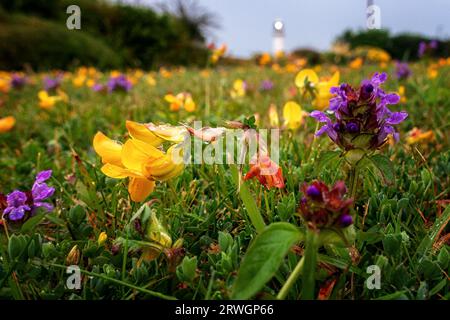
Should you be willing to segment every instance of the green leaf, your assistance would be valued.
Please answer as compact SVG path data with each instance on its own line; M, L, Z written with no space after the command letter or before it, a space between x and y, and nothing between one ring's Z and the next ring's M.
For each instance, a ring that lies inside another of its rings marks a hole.
M392 163L389 158L383 155L379 154L376 154L368 158L375 168L377 169L376 172L383 180L386 184L391 184L394 182L395 174L394 167Z
M234 299L249 299L264 287L264 286L275 274L292 245L301 240L302 234L294 225L283 222L278 222L270 225L263 230L254 240L251 244L243 259L235 282L233 288L231 296Z
M194 279L196 275L197 259L195 256L191 258L185 256L182 262L178 267L176 271L178 277L181 281L192 282Z
M306 235L304 259L305 259L303 271L302 284L302 299L306 300L310 300L314 299L315 295L315 275L317 263L317 259L319 244L319 236L315 230L308 230Z
M315 163L315 172L316 174L322 171L323 168L328 166L330 164L335 164L339 163L342 159L340 157L341 155L341 151L324 151L326 152L321 152L316 162Z
M29 219L22 225L21 230L22 233L26 233L34 229L40 222L45 216L46 213L43 212L34 216Z

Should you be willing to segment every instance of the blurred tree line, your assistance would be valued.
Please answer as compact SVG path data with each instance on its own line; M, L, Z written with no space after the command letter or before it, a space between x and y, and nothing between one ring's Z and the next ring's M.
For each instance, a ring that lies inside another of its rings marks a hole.
M0 0L0 69L21 69L27 66L37 69L59 68L65 69L81 65L92 65L101 68L141 67L146 69L166 65L199 65L205 63L208 53L205 42L207 29L214 24L213 15L203 9L181 0L174 1L175 11L162 10L158 13L149 8L119 4L98 0ZM66 21L69 16L66 12L67 7L74 4L81 8L81 30L67 30Z
M381 48L388 52L392 58L400 60L414 60L418 59L418 50L420 42L424 41L424 42L428 43L433 40L437 40L438 45L432 54L436 57L448 57L450 53L450 41L446 40L446 41L434 39L420 35L408 33L402 33L397 35L393 35L387 30L364 30L356 31L348 30L343 32L337 39L338 42L343 42L348 43L351 49L364 46L371 46Z

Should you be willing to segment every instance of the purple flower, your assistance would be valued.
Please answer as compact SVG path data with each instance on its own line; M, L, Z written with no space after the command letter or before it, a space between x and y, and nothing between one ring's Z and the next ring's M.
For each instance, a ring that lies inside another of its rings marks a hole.
M422 40L419 44L418 52L418 56L421 57L424 55L427 48L427 44L423 41Z
M303 184L300 189L303 194L303 196L300 202L299 210L302 217L307 223L308 227L317 228L346 228L354 222L350 214L350 207L354 201L346 197L347 189L344 182L340 181L336 182L335 185L330 187L320 181L314 181L310 184Z
M52 170L48 170L40 172L37 176L31 191L33 200L33 209L40 207L44 208L48 211L54 210L51 204L45 202L43 201L47 199L53 195L55 190L53 187L49 187L45 182L47 180L51 177Z
M59 76L53 77L46 76L44 79L44 89L45 91L49 91L56 90L60 85L62 81L62 75L57 75Z
M2 215L8 215L9 219L13 221L19 220L24 217L26 211L31 211L30 207L26 204L27 200L27 196L23 191L16 190L7 195L7 206Z
M404 62L397 62L396 65L396 77L400 80L407 79L411 74L412 73L410 68L408 64Z
M123 91L127 92L132 88L132 84L127 78L125 75L118 75L120 76L112 77L110 78L107 84L108 90L108 92L119 91Z
M418 56L421 57L425 55L426 53L430 53L438 48L438 41L436 40L433 40L428 43L428 44L422 40L419 44L418 52Z
M260 89L260 90L264 91L268 91L272 89L273 89L274 85L272 81L268 80L264 80L261 82Z
M26 193L19 190L16 190L7 195L6 199L7 207L3 210L3 215L7 215L10 220L14 221L23 219L26 213L34 214L38 208L43 208L48 212L54 209L50 203L44 201L54 194L55 190L53 187L49 187L45 182L51 177L52 172L50 169L37 174L36 178L31 190Z
M106 86L102 84L98 83L97 83L92 86L92 90L95 92L99 92L104 91L106 90Z
M14 88L19 89L26 85L27 80L26 76L15 73L12 75L11 82L11 86Z
M375 73L371 79L362 81L360 86L357 90L347 84L342 84L338 87L331 88L330 92L335 95L330 101L329 109L326 113L319 111L314 111L309 115L318 121L325 124L316 132L317 136L327 133L331 140L344 150L347 151L355 149L368 150L373 150L382 146L386 142L388 134L392 134L398 140L398 134L393 127L405 120L408 115L406 112L393 112L389 110L387 106L397 104L400 99L399 95L395 93L385 93L380 86L387 80L387 73Z

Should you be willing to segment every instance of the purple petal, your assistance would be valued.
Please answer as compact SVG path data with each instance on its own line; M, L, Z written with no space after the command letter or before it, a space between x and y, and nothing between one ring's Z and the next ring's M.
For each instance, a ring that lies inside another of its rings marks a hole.
M36 182L40 183L45 181L49 179L50 178L52 174L52 170L44 170L46 171L41 171L41 172L37 174L36 178Z
M33 200L36 201L41 201L46 199L50 197L54 194L55 190L53 187L49 187L47 184L43 183L36 183L33 185L32 192Z
M328 131L329 129L328 125L325 125L321 127L315 134L315 136L320 136L324 133Z
M47 212L51 212L54 208L52 204L44 202L35 202L34 205L35 208L33 209L38 208L44 208Z
M388 124L393 125L398 124L405 120L407 118L408 114L408 113L403 111L401 112L392 112L386 120L386 124Z
M388 105L389 104L397 104L400 100L400 96L398 94L394 93L392 93L385 95L384 98Z
M310 116L314 118L320 122L329 122L330 120L328 116L324 113L320 111L314 110L316 111L311 112Z

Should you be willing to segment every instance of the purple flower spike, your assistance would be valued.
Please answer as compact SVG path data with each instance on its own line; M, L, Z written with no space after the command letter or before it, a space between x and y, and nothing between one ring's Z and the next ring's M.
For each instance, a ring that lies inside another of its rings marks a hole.
M375 150L381 147L387 140L387 136L391 135L398 138L398 134L393 126L398 124L405 120L408 115L406 112L393 112L389 110L388 105L394 105L400 102L400 96L395 93L385 93L381 86L387 79L387 73L374 73L371 79L362 81L360 87L356 89L349 85L344 83L337 87L331 88L330 92L335 95L330 101L328 112L314 111L309 115L318 121L325 124L314 135L319 136L326 132L330 139L338 145L342 150L347 151L358 149L364 153L370 150ZM357 139L361 134L365 136L361 139Z

